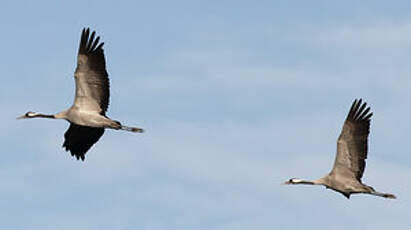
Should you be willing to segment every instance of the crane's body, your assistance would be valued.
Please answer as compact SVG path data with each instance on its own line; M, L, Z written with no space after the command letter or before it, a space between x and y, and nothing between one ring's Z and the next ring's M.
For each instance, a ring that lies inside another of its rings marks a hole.
M311 181L294 178L290 179L283 184L297 184L318 185L322 185L329 189L336 191L342 194L347 198L352 194L360 193L369 194L386 198L396 198L394 194L376 192L373 188L367 185L363 184L361 180L365 167L368 149L368 139L371 114L369 106L367 109L366 103L362 103L362 99L354 101L349 112L340 135L337 142L337 152L333 168L330 173L319 179Z
M99 128L103 128L120 129L121 125L116 121L112 120L109 118L93 111L82 110L81 107L77 107L73 106L68 109L54 115L55 119L64 119L72 123L79 125L92 127Z
M77 61L77 67L74 75L76 86L74 103L70 108L59 113L50 115L32 112L28 112L17 119L32 118L66 119L71 125L64 135L65 139L63 147L78 159L84 160L86 152L90 149L93 144L96 143L103 134L106 128L136 132L143 132L143 129L134 127L123 126L119 121L112 120L105 115L109 104L109 81L108 74L106 70L105 60L103 47L104 43L99 43L100 37L95 38L95 32L90 33L90 29L83 29L80 42Z

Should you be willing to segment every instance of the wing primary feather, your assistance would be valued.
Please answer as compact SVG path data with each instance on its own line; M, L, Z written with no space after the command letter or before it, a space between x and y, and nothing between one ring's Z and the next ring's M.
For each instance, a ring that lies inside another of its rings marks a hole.
M364 116L364 120L370 120L371 116L372 118L373 113L368 114L365 118Z
M351 107L347 116L347 119L349 119L354 116L353 114L355 113L355 109L353 108L355 108L357 103L357 99L355 99Z
M97 50L101 49L103 47L104 43L103 41L102 44L101 42L99 46L98 44L98 47L95 49Z
M95 35L95 31L93 31L89 39L88 38L87 49L86 47L87 51L88 52L92 52L91 45L92 47L92 43L94 39Z
M96 46L97 46L100 39L100 37L98 36L90 48L90 50L91 52L95 50Z
M79 53L84 53L84 49L85 50L84 48L85 38L85 32L86 34L85 30L86 32L85 28L83 28L80 41L79 48Z
M354 106L353 111L352 117L354 120L357 113L358 109L360 106L362 102L362 99L359 99L355 105L355 108Z
M89 35L90 30L89 29L88 27L85 31L84 36L84 41L83 45L86 50L87 47L87 43Z
M358 109L356 113L355 120L362 120L360 119L363 111L366 107L367 104L365 103L363 104L362 105L359 109Z
M370 111L370 107L367 108L367 109L363 111L361 115L359 116L359 120L367 120L365 118L369 111Z

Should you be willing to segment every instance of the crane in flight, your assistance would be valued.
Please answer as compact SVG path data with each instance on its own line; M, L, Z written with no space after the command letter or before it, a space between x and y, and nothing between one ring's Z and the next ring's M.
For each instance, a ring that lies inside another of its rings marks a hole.
M77 62L77 67L74 75L76 88L75 93L75 97L73 105L68 109L58 113L49 115L33 112L28 112L16 119L40 118L61 119L67 120L70 124L69 128L64 135L65 140L62 146L79 160L80 159L84 161L86 152L98 141L103 134L106 128L142 133L144 129L133 127L123 126L119 121L113 120L106 116L106 112L109 104L109 80L107 72L103 47L104 43L99 43L100 37L96 37L95 30L90 34L90 29L85 27L82 31L78 53Z
M370 118L374 114L370 113L370 108L361 100L354 100L354 101L344 123L342 131L337 142L337 151L334 165L330 173L319 179L311 181L294 178L290 179L283 184L295 184L318 185L322 185L329 189L331 189L340 193L349 199L351 194L364 193L387 198L396 199L395 195L387 193L381 193L376 191L370 186L363 184L361 180L365 169L368 147L368 139L370 123Z

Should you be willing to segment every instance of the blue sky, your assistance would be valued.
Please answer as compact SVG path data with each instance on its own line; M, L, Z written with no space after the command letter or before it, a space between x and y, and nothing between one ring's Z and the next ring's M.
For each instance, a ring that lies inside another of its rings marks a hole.
M2 107L0 143L3 147L0 165L0 228L5 229L208 229L228 230L255 229L409 229L411 198L411 162L409 140L410 117L411 54L411 4L407 1L256 1L73 1L62 3L54 1L4 1L0 10L0 23L3 33L0 46L1 76L0 102ZM107 66L111 81L111 102L107 115L126 124L144 127L147 132L141 135L109 130L88 153L85 162L77 161L61 148L68 123L64 121L36 120L18 121L14 118L28 111L51 113L58 112L72 105L74 91L73 77L80 34L83 27L95 29L105 43ZM281 182L292 177L315 179L327 174L333 163L337 138L352 100L363 97L370 105L374 114L371 126L369 157L363 181L380 191L397 194L398 200L387 200L370 196L352 196L351 200L321 187L281 186Z

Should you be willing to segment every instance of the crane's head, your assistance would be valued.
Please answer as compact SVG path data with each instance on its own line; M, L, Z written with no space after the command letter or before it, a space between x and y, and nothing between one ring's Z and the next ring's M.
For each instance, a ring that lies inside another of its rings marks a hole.
M283 184L287 185L290 184L299 184L303 182L303 180L296 178L293 178L289 179L290 180L284 182Z
M22 119L33 118L37 116L38 114L34 112L28 111L30 112L28 112L21 116L17 117L17 119Z

